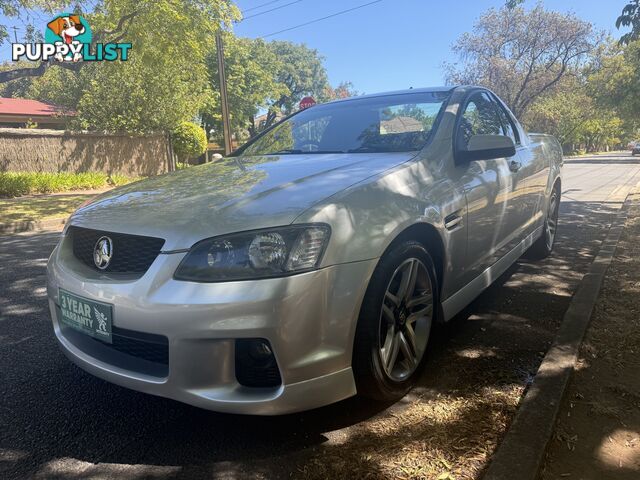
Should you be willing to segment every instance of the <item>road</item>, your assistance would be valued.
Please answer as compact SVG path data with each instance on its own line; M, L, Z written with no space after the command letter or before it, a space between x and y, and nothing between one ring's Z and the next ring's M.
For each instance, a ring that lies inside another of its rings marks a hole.
M345 473L331 460L350 453L349 448L355 449L359 465L368 471L377 471L367 453L383 440L387 441L403 432L386 432L384 438L371 424L403 410L402 403L389 408L356 398L310 412L276 418L259 418L217 414L124 389L91 377L67 361L54 341L46 304L45 263L60 234L56 232L0 236L0 478L213 478L302 476L319 459L324 459L324 475L338 477ZM532 377L561 320L573 292L589 266L611 220L630 189L640 181L640 160L623 153L570 160L566 162L558 240L553 256L541 263L519 261L455 320L435 332L425 374L416 391L427 399L450 395L458 399L470 398L483 388L510 385L524 388ZM469 436L468 426L483 412L467 411L446 426L447 431Z

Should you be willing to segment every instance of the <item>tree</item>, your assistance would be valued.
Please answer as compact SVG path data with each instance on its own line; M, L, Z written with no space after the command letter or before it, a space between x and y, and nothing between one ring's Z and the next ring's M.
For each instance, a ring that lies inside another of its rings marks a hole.
M529 131L540 131L554 135L562 145L566 153L573 153L579 146L588 151L604 150L621 142L621 137L624 133L623 122L612 108L601 108L590 93L589 88L583 79L569 78L551 94L540 98L532 106L522 120Z
M589 76L590 95L604 108L615 109L626 124L626 128L632 131L640 127L640 40L617 48L614 52L602 59Z
M265 128L271 126L282 113L287 114L292 112L303 97L309 95L320 98L328 84L327 74L323 63L323 59L316 50L310 49L305 45L282 41L269 42L269 47L279 60L278 69L275 73L276 82L287 88L271 103L267 116Z
M260 39L237 38L227 33L224 37L225 49L225 70L227 77L227 84L229 104L231 129L236 133L246 131L252 136L256 135L255 117L260 110L266 110L270 105L271 101L288 93L287 87L277 81L275 73L281 69L280 61L267 43ZM212 101L203 107L202 116L208 130L212 128L217 132L222 131L219 95L219 79L216 49L212 48L207 57L207 68L210 82L213 92Z
M522 120L529 131L538 131L554 135L566 150L572 150L574 145L579 143L582 129L590 117L593 106L591 99L583 88L578 88L577 82L571 82L570 87L558 89L552 94L539 99L530 109Z
M115 41L127 41L133 44L129 59L125 62L80 62L81 68L76 71L50 67L38 78L32 79L26 95L37 99L51 101L77 110L78 114L72 126L76 128L137 133L173 130L180 122L196 118L202 106L212 101L213 93L207 77L206 58L217 30L237 17L238 11L227 0L157 0L136 3L132 0L104 0L93 13L85 15L95 30L109 36ZM136 28L122 19L135 14ZM187 29L167 28L167 25L189 24Z
M622 12L616 22L616 26L619 30L621 26L626 27L631 27L632 31L623 35L620 40L620 44L627 44L636 40L640 40L640 0L629 0L628 4L624 7Z
M240 18L240 13L231 0L153 0L146 1L123 0L100 0L96 2L90 2L91 12L83 14L92 26L93 36L92 43L117 43L125 40L134 44L132 56L152 47L155 42L156 53L165 54L158 49L167 45L172 45L171 51L175 53L181 46L186 48L178 55L190 54L194 48L200 53L211 44L214 32L223 26L230 26L233 21ZM74 71L78 71L86 67L90 62L82 62L74 63L49 61L34 63L31 67L0 70L0 83L27 77L41 77L51 66ZM0 11L6 4L14 6L16 16L19 8L38 7L50 12L58 11L72 2L64 0L60 1L28 0L0 0ZM167 28L168 25L189 25L189 28ZM80 9L80 3L75 7Z
M13 20L17 20L26 9L36 9L48 13L59 11L72 3L68 0L0 0L0 18L5 19L11 18ZM5 23L0 23L0 45L9 39L9 32ZM29 33L29 27L34 28L27 24L27 36Z
M341 82L338 86L334 88L329 85L326 86L320 99L323 102L347 98L348 98L360 95L358 91L354 89L352 82Z
M539 4L532 10L528 11L518 6L491 9L481 17L475 25L472 33L463 34L453 47L460 60L460 64L445 64L447 82L458 84L479 84L489 87L502 97L517 116L522 116L536 99L550 91L565 77L573 73L583 65L599 40L590 23L581 20L572 14L564 14L546 10Z
M505 5L508 8L512 9L518 7L518 6L523 4L525 0L506 0Z

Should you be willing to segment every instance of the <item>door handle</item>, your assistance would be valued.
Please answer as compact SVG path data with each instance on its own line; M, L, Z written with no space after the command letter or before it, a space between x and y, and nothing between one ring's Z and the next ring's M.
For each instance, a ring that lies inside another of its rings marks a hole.
M512 172L518 172L521 167L521 163L514 160L513 160L509 162L509 170Z

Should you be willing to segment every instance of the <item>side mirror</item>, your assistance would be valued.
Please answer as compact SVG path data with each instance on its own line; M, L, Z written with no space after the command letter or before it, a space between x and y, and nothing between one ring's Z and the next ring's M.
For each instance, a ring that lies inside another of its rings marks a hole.
M487 160L512 157L516 154L515 144L511 138L503 135L473 135L469 141L466 150L460 149L456 152L456 158L459 163L467 162L477 160Z

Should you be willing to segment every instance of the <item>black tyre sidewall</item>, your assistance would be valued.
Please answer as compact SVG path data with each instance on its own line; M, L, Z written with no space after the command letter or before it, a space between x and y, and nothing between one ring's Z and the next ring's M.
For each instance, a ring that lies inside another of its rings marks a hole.
M533 260L540 260L549 256L553 250L557 236L557 229L561 199L561 193L557 184L552 191L552 196L554 193L557 197L557 205L554 214L556 218L556 232L550 249L547 245L546 238L546 230L550 212L547 212L544 223L542 235L536 240L526 254L527 257ZM549 203L551 200L551 195L549 198Z
M436 316L439 309L439 301L438 288L433 261L426 249L421 243L409 240L390 248L381 259L372 276L363 301L356 330L352 365L358 393L367 397L382 401L396 400L405 395L414 384L424 366L428 351L424 354L418 367L408 378L401 382L394 381L389 378L383 368L379 348L379 323L383 299L389 283L398 266L408 258L416 258L423 262L429 275L432 285L434 302L432 326L436 320Z
M549 215L552 213L556 221L556 231L550 247L546 247L546 238L545 239L545 247L547 251L547 255L551 253L553 249L557 235L557 228L559 215L560 201L560 193L557 187L553 187L552 194L549 199L550 203L555 193L557 200L556 207L554 212L548 212L547 216L545 220L545 230L547 227L547 223L549 219ZM542 237L546 237L546 231Z

